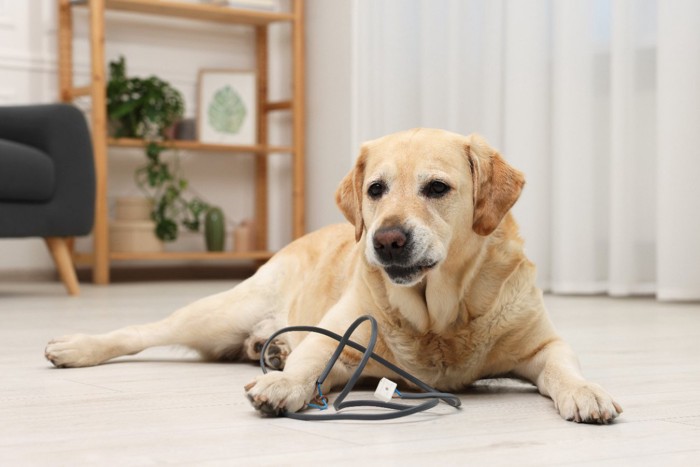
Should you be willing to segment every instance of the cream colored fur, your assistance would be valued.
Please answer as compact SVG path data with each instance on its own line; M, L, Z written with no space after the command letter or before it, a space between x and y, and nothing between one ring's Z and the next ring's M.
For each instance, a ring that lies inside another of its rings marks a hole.
M607 423L623 411L602 388L583 379L573 352L556 333L544 308L541 291L535 286L535 267L525 256L516 223L509 212L523 188L524 178L478 136L463 136L438 130L419 129L390 135L364 144L356 165L337 190L337 204L351 223L328 227L301 238L279 252L252 277L226 292L197 301L160 322L130 327L101 335L72 335L49 342L45 356L59 367L90 366L153 346L177 344L192 347L208 359L258 359L260 344L274 331L286 325L316 324L341 334L359 315L372 314L379 322L380 335L376 352L439 389L453 391L462 389L479 378L508 374L527 379L552 400L566 420ZM275 353L285 370L261 375L244 388L254 407L266 414L300 410L315 396L315 382L336 345L324 336L290 334L276 342ZM388 228L407 232L405 261L396 275L381 255L380 234ZM349 349L327 379L325 390L346 382L360 355ZM370 362L366 375L396 377L380 366ZM368 340L368 326L361 326L353 337L360 342ZM367 193L377 182L384 190L378 198Z

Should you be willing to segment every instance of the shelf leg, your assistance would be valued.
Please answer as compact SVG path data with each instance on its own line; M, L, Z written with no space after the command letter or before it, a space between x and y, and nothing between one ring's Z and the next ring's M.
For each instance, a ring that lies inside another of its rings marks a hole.
M58 22L58 60L59 100L62 102L68 102L72 101L72 95L71 90L73 86L73 64L72 41L73 34L72 13L70 0L60 0L58 7L58 12L57 16Z
M94 253L93 274L93 282L97 284L109 284L109 241L108 218L107 185L107 131L105 85L106 87L105 70L104 43L104 0L90 0L89 4L91 59L92 132L93 148L95 161L96 191L95 223L93 230Z
M304 72L305 68L304 29L304 4L302 0L293 0L294 21L292 26L293 72L293 143L294 150L293 159L293 208L293 238L298 238L304 235L306 230L305 209L305 194L304 190L305 182L305 141L304 124L305 104L304 87L305 79Z
M258 117L257 126L257 141L259 145L267 145L268 139L268 121L266 109L268 97L268 31L267 26L257 26L256 31L257 82ZM256 160L255 217L256 241L255 250L267 250L268 245L268 159L266 154L257 154Z

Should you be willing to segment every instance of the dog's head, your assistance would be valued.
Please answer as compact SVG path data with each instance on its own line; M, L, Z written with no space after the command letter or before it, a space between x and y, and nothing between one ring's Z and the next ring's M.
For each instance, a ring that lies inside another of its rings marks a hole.
M511 166L479 136L473 135L467 137L439 130L419 129L389 135L364 144L354 168L342 181L336 193L336 202L347 219L354 224L358 242L366 232L365 256L369 263L382 268L393 284L411 286L421 281L427 272L441 264L447 257L452 241L465 241L465 234L487 236L493 232L520 195L524 182L522 174Z

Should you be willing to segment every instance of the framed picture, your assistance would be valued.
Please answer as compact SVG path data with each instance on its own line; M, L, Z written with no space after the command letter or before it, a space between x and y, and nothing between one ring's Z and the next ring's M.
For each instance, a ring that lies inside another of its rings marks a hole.
M251 71L220 69L206 69L199 72L199 99L197 123L199 141L205 143L239 145L253 145L257 143L257 89L255 73Z

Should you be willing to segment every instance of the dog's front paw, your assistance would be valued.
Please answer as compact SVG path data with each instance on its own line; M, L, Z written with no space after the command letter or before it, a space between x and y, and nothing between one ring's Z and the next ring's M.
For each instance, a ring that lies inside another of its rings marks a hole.
M599 385L587 382L569 389L565 389L561 393L554 401L557 409L563 418L570 421L589 423L607 424L614 420L617 416L623 412L621 406L614 401Z
M58 368L73 367L83 367L96 365L104 361L104 356L100 354L98 342L96 341L95 337L82 334L76 334L58 338L50 341L45 350L45 357Z
M296 412L305 407L314 395L314 383L302 380L281 372L272 372L267 374L259 376L245 387L246 394L255 409L265 416L278 416L285 412Z

